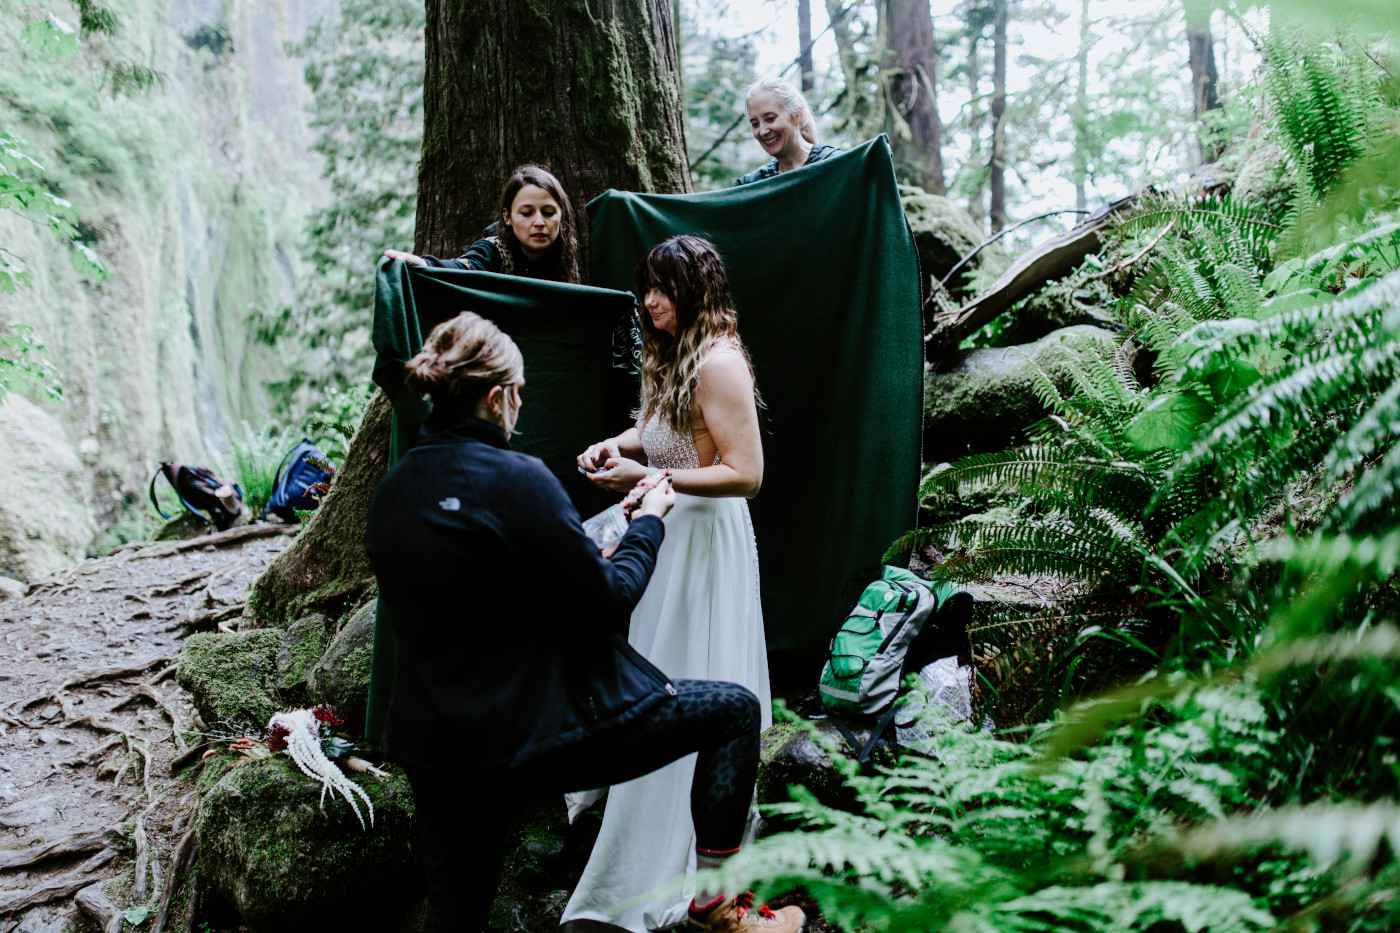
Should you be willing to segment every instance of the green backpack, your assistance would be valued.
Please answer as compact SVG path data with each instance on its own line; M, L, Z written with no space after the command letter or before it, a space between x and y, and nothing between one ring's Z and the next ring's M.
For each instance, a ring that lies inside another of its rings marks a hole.
M880 579L869 584L830 643L829 656L819 680L819 696L824 706L834 713L880 716L868 742L861 746L837 717L832 720L857 750L863 765L893 718L894 703L905 677L935 659L914 647L936 614L955 605L964 613L970 607L971 597L963 589L945 581L929 582L906 570L885 566Z

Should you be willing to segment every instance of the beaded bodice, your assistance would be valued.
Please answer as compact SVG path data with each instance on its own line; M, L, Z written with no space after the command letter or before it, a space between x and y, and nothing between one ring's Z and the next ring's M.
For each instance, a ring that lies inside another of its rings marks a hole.
M654 416L647 422L638 421L637 428L647 459L648 466L661 469L694 469L700 467L699 457L692 435L678 435L660 416ZM721 462L717 454L715 462Z

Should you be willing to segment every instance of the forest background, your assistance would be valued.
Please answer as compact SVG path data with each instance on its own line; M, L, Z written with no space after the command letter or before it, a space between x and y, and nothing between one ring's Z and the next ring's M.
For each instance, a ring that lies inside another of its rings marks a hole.
M0 388L14 397L1 411L8 436L30 453L0 469L0 529L30 543L0 553L0 571L24 578L153 530L144 483L161 458L210 463L261 497L281 451L307 429L337 456L367 393L370 270L382 247L412 245L421 125L424 10L413 2L92 4L9 4L0 77L7 187L0 196ZM929 76L936 94L938 169L902 163L901 180L953 198L988 234L1033 213L1084 205L1181 176L1200 162L1184 7L1145 0L940 0L932 15ZM845 147L881 132L910 137L888 100L887 20L914 4L694 1L675 3L692 181L698 190L723 185L765 159L738 119L744 87L759 74L783 73L808 87L824 141ZM1218 94L1252 97L1256 55L1236 24L1217 17ZM1067 213L1010 233L1013 252L1073 221ZM1245 107L1212 119L1248 120ZM809 35L811 64L797 61Z

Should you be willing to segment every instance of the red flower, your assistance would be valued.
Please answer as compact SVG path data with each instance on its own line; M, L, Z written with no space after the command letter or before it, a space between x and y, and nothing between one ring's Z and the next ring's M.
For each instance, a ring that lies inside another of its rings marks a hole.
M276 723L269 728L266 741L267 746L271 752L279 752L284 750L288 747L288 743L287 739L290 734L288 727L280 723Z
M336 727L344 724L346 718L335 707L329 704L321 704L312 709L313 716L316 720L326 723L332 727Z

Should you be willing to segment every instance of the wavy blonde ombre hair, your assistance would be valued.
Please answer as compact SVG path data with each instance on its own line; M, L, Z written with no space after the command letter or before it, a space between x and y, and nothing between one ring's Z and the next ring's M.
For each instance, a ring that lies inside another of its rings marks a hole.
M641 313L642 344L641 407L634 415L641 423L658 416L683 438L690 435L698 375L707 350L718 342L730 342L743 354L752 379L753 365L738 333L737 318L722 260L712 243L700 237L685 235L668 239L652 248L635 268L635 281L643 296L653 287L666 294L676 309L676 335L656 329L647 313ZM755 403L763 405L755 383Z

